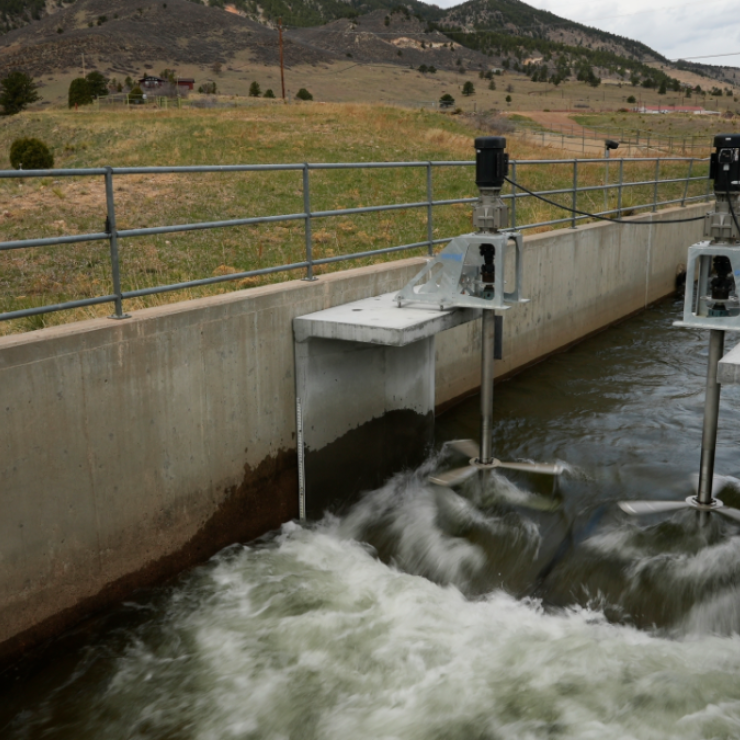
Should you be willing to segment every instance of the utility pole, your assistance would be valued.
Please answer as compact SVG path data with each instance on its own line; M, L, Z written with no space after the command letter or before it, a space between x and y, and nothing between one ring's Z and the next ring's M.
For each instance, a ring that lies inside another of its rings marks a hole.
M278 19L279 41L280 72L281 74L282 100L285 101L285 91L284 72L283 49L282 22L282 18Z

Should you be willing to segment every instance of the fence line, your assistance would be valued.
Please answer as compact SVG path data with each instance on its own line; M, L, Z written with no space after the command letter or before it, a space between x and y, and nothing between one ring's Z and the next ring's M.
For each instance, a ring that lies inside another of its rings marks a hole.
M97 241L109 241L112 294L0 313L0 320L16 319L63 310L109 303L115 305L112 318L125 319L123 301L144 296L299 269L306 270L304 279L314 280L314 266L424 248L431 257L434 247L448 241L454 236L434 239L434 208L476 202L477 196L434 200L433 172L441 168L474 167L475 161L415 161L409 162L335 163L309 163L256 165L96 168L23 171L9 170L0 171L0 180L49 177L104 177L106 200L106 231L63 236L0 242L0 251ZM270 172L293 171L302 173L303 212L122 230L117 229L114 178L145 174ZM305 236L305 259L293 263L128 291L122 290L118 248L120 239L288 221L303 221ZM563 165L572 167L571 187L534 191L544 196L567 196L565 208L577 209L578 194L604 193L604 208L594 214L600 216L624 216L623 195L632 188L652 186L652 198L628 208L632 213L645 209L655 212L658 207L706 200L710 194L707 176L693 176L694 163L708 160L682 157L675 158L520 160L511 162L511 179L516 183L522 169ZM313 211L311 205L311 172L325 170L362 170L412 168L424 171L426 176L426 199L412 202L352 208ZM313 257L312 223L315 219L423 208L426 212L426 240L417 242L317 259ZM573 228L590 217L571 213L565 217L521 225L517 220L517 202L532 197L526 193L515 191L502 196L511 206L511 230L524 230L568 224ZM627 182L624 178L624 162L643 164L655 161L655 173L652 179ZM601 165L605 170L604 183L599 185L583 185L578 182L582 167ZM687 162L688 171L685 177L660 179L661 162ZM681 197L658 201L659 185L683 185ZM702 195L688 196L690 183L707 181L707 189ZM618 182L609 182L609 165L619 166ZM609 197L616 190L617 208L609 208Z
M684 155L689 155L694 152L705 152L711 147L712 139L710 135L692 135L682 136L658 135L624 127L618 127L594 125L582 126L575 124L551 124L546 128L516 120L517 133L523 134L533 140L538 141L543 145L558 143L564 148L567 140L571 145L571 150L575 147L581 148L582 153L592 150L604 152L604 139L614 139L631 154L634 150L666 150L670 152L679 152Z

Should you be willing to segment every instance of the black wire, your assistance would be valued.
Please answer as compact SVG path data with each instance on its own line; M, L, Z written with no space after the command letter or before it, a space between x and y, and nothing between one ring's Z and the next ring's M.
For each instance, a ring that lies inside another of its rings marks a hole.
M729 207L733 221L739 233L740 231L740 225L738 224L738 220L734 211L732 200L732 193L728 192L728 199Z
M569 207L546 198L505 177L504 179L513 186L534 197L544 202L562 209L569 212L612 223L643 225L651 225L653 221L628 221L621 219L611 218L594 214ZM689 218L663 221L659 222L668 224L675 223L683 223L703 220L704 216Z

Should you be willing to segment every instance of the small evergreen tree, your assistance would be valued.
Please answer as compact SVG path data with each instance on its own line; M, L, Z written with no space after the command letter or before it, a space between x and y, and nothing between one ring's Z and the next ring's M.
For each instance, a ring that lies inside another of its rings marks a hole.
M9 157L11 165L14 169L22 169L26 170L41 169L51 169L54 165L54 157L46 145L41 140L34 138L22 138L14 140L11 146Z
M665 95L667 91L667 86L665 78L661 81L661 83L658 92L661 95Z
M89 84L86 78L75 78L70 84L68 92L68 107L72 108L78 105L86 105L92 103L93 97Z
M248 95L251 97L259 97L261 94L261 89L259 84L257 81L253 81L250 86Z
M312 94L305 88L300 88L295 97L301 100L308 101L313 100Z
M466 96L474 95L475 91L472 81L466 81L462 89L462 94Z
M488 89L493 91L496 90L496 85L494 80L492 79L491 79L488 85Z
M511 101L512 103L512 99L511 95L507 95L505 99L506 103L510 105Z
M100 71L95 70L87 74L86 78L91 94L93 98L108 95L108 81Z
M131 90L128 96L129 103L138 104L144 103L144 94L142 89L139 85L135 85Z
M440 108L447 108L451 107L455 104L455 100L449 93L445 93L440 97L439 102Z
M13 115L19 113L29 105L38 100L40 96L37 91L37 85L30 76L16 69L0 80L0 104L3 108L3 115Z
M267 89L264 94L264 98L274 99L275 95L272 89Z

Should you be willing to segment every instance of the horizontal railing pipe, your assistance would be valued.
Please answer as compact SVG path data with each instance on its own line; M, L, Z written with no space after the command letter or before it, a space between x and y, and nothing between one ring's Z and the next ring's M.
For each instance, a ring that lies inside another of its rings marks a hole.
M434 246L449 242L452 237L432 239L432 208L477 203L478 197L443 198L433 199L431 173L433 168L472 167L476 162L465 160L434 161L209 165L193 165L162 167L132 167L43 170L0 170L0 179L16 179L106 176L109 214L114 207L112 186L109 181L113 176L209 173L225 173L290 171L303 173L303 212L117 230L114 220L106 231L0 242L0 251L122 239L303 220L305 232L305 259L293 263L126 291L113 287L117 294L82 299L0 313L0 320L26 318L41 314L108 303L116 303L116 318L125 318L120 310L121 301L172 291L206 286L277 273L305 269L312 280L314 266L368 258L416 249L425 249L430 255ZM566 216L530 224L513 223L513 215L517 202L533 195L515 188L501 197L512 205L512 230L525 230L569 224L573 227L593 216L604 218L678 203L683 204L707 200L712 192L689 196L689 184L706 181L706 176L693 175L693 164L707 158L679 157L531 160L511 161L511 176L514 181L531 167L563 165L577 169L589 165L603 166L617 160L620 164L619 183L583 185L574 180L572 187L540 190L535 194L547 198L566 196L573 206L561 205L566 211L575 206L576 193L609 193L616 189L621 193L617 209L591 210L590 215L572 212ZM400 169L419 169L424 175L427 198L419 201L333 209L314 210L311 205L311 194L307 181L309 171L367 170ZM313 220L426 208L427 239L412 243L313 259L311 225ZM623 180L624 163L654 165L654 178L631 182ZM660 164L689 162L687 177L659 178ZM652 186L652 196L637 204L625 204L621 196L626 189ZM684 182L683 197L657 200L658 185L675 185Z

